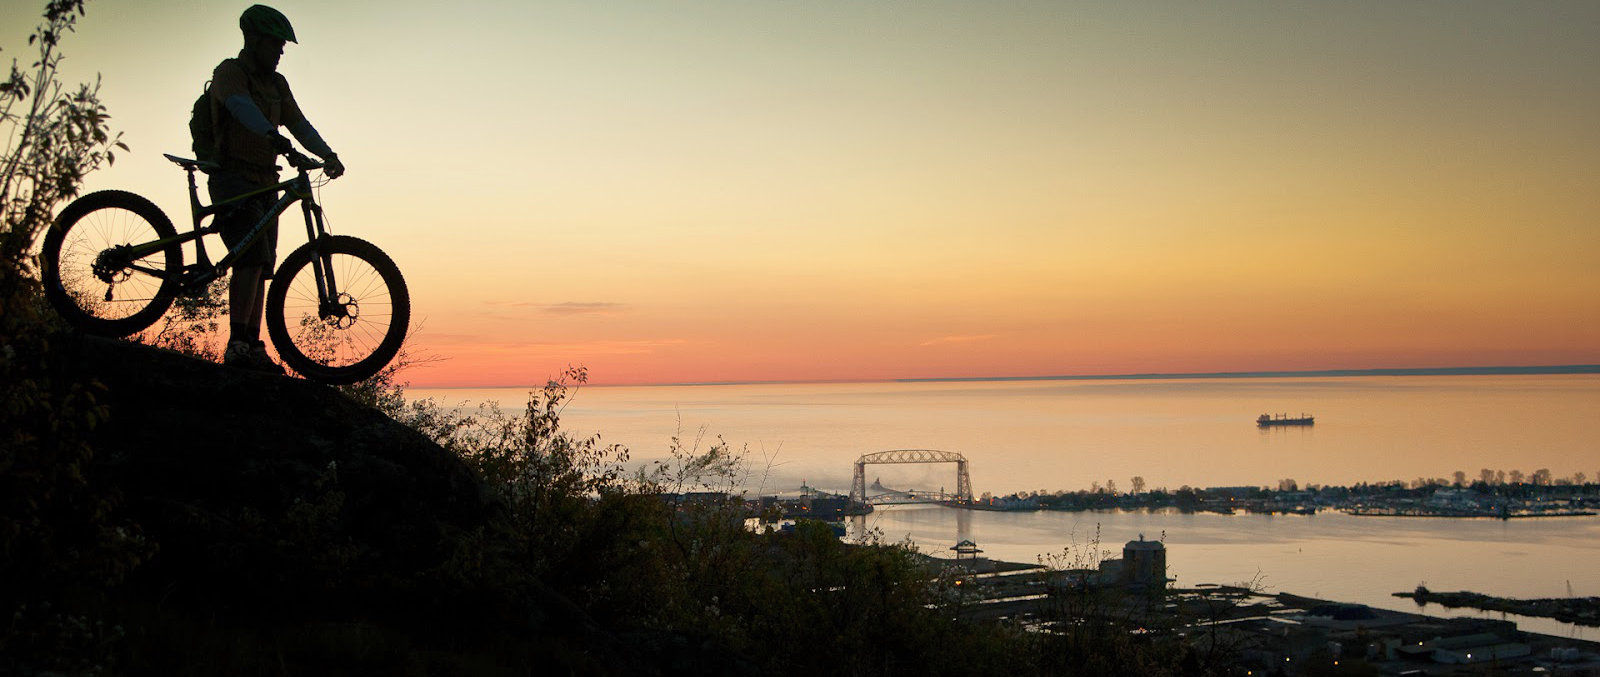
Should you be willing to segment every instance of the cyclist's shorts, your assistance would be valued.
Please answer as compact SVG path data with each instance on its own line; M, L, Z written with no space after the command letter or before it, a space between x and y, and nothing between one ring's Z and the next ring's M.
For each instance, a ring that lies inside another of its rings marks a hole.
M215 217L225 244L231 249L243 240L264 215L269 214L278 197L277 191L270 191L240 201L231 209L225 209ZM278 225L276 216L266 226L260 236L253 245L242 253L235 266L261 265L271 269L275 263ZM268 185L250 181L228 171L218 171L208 178L208 191L214 204Z

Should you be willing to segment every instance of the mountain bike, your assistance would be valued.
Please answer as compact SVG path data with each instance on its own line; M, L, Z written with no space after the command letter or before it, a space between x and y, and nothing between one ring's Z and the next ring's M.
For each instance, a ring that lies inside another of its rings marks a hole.
M349 384L375 375L395 357L406 335L410 314L409 294L403 276L390 257L375 246L358 238L329 233L313 191L329 180L322 174L315 183L309 174L323 165L292 149L284 155L298 173L289 180L210 205L201 205L194 173L217 169L215 164L165 154L166 158L186 170L193 230L179 235L168 217L151 201L126 191L98 191L75 200L61 212L43 239L42 272L47 300L70 325L90 334L114 337L130 336L157 322L179 295L202 296L212 282L223 276L245 250L263 236L272 220L298 201L304 218L308 242L291 252L272 275L265 302L265 325L283 364L310 380L331 384ZM250 197L281 190L281 197L245 237L213 264L206 250L202 236L221 233L220 225L201 223ZM194 241L197 262L185 266L182 244Z

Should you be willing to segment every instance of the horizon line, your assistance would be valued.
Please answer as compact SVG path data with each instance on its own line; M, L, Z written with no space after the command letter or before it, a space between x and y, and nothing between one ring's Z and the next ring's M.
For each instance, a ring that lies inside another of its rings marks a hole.
M1061 375L982 377L928 377L893 379L896 382L1030 381L1081 380L1154 380L1246 378L1337 377L1381 376L1532 375L1600 374L1600 364L1579 364L1573 365L1435 367L1339 369L1217 372L1137 373L1106 375Z
M1158 372L1111 374L1045 375L1019 376L980 376L912 377L877 379L788 379L733 381L703 381L695 382L586 384L582 387L704 387L746 385L794 385L872 383L931 383L1122 380L1159 380L1323 377L1401 376L1546 375L1600 374L1600 364L1571 364L1567 365L1430 367L1204 372ZM422 387L417 389L439 389L539 388L543 385L520 384L516 385L487 385Z

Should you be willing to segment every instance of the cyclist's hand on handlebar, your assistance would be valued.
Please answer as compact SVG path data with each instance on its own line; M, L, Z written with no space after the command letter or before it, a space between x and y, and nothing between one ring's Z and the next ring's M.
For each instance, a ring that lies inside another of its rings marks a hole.
M337 179L345 173L345 167L336 154L331 154L325 158L323 165L323 169L328 178L333 179Z
M300 170L312 170L324 166L315 160L295 150L291 149L284 154L290 165Z

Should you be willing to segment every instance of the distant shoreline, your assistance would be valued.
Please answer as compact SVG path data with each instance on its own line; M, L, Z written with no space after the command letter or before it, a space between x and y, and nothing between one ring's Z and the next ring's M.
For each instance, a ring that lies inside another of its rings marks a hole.
M893 382L919 383L924 382L1084 381L1089 380L1159 380L1258 378L1333 377L1392 376L1539 375L1600 374L1600 365L1554 365L1550 366L1504 366L1425 368L1396 368L1278 371L1218 372L1192 373L1145 373L1110 375L1078 375L983 377L935 377L894 379Z
M1494 375L1583 375L1600 374L1600 364L1581 364L1575 365L1412 368L1338 369L1331 370L1152 373L1020 376L920 377L872 379L763 380L654 383L591 383L584 386L590 388L714 387L719 386L862 384L885 383L955 383L1063 381L1172 380L1392 376L1471 376ZM441 386L413 386L417 389L436 390L511 389L539 388L543 385L515 384L495 385Z
M617 384L613 387L680 387L746 385L789 385L856 383L945 383L980 382L1082 381L1220 379L1389 376L1464 376L1487 375L1571 375L1600 374L1600 364L1577 365L1452 367L1434 368L1387 368L1287 371L1204 372L1196 373L1144 373L1097 375L925 377L872 380L826 380L810 381L800 380L693 382L662 384Z

